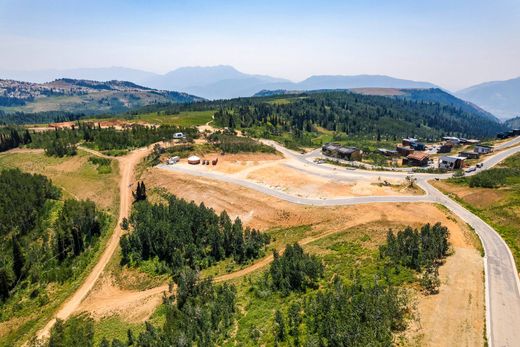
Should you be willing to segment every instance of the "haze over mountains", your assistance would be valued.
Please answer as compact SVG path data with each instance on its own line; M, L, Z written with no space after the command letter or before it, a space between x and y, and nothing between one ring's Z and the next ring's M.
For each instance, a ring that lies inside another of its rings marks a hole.
M164 74L158 74L141 70L119 67L70 69L66 70L10 71L0 71L0 78L8 78L18 80L42 83L52 81L59 78L70 78L101 81L117 80L128 81L144 86L161 90L179 91L209 99L225 99L252 96L262 90L296 90L300 91L330 89L379 88L413 89L432 88L440 88L432 83L402 79L381 75L356 75L352 76L336 75L320 75L312 76L300 82L295 82L285 79L263 75L247 74L239 71L232 66L220 65L207 67L183 67ZM502 119L506 119L520 114L520 78L507 81L490 82L467 88L454 94L463 99L471 102Z
M464 99L472 102L489 111L503 119L520 116L520 77L504 81L496 81L488 82L477 85L458 91L455 95Z
M378 75L358 75L354 76L326 75L312 76L300 82L293 82L289 80L265 75L245 74L230 66L220 65L209 67L182 67L162 75L139 70L120 67L71 69L65 70L7 71L0 71L0 77L10 79L40 83L52 81L59 78L69 78L101 81L118 80L131 82L156 89L180 91L210 99L215 99L251 96L261 90L285 89L290 90L345 89L364 87L399 88L435 88L434 84L426 82L419 82Z

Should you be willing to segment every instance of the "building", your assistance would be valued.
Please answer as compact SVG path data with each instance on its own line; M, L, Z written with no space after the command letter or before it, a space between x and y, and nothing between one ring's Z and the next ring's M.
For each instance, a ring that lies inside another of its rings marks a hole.
M463 151L464 152L459 152L459 156L462 157L464 157L470 159L479 159L480 157L480 153L475 152Z
M481 154L487 154L493 152L493 148L492 146L480 145L476 145L474 149L474 152Z
M175 133L173 136L174 139L181 139L185 138L185 135L181 132L177 132L179 133Z
M442 140L453 143L454 145L458 145L461 141L458 137L453 137L447 136L442 138L444 139Z
M410 166L428 166L429 156L427 153L421 152L417 152L415 153L409 154L406 158L403 163L404 163Z
M479 143L480 141L476 139L469 139L461 138L460 141L461 144L469 144L474 145Z
M440 146L437 152L440 153L450 153L452 151L453 145L450 143L445 143Z
M362 154L361 150L355 147L346 147L339 144L333 143L328 143L322 146L322 154L340 159L352 161L360 161L362 158Z
M173 156L175 157L171 157L167 160L167 164L170 165L177 164L175 163L179 162L180 158L179 156Z
M443 169L452 170L462 169L464 167L464 163L465 157L457 156L444 156L439 158L439 169Z
M196 165L200 164L201 160L198 156L193 155L188 158L188 163L192 165Z
M415 142L411 144L411 146L414 150L419 151L423 151L427 148L426 147L424 143L417 142Z
M403 156L407 156L413 153L414 153L414 149L410 148L411 147L398 146L397 145L396 150L399 154Z
M391 150L383 148L379 148L378 151L381 155L392 157L399 156L399 152L395 150Z
M403 139L402 140L402 145L405 146L411 147L414 144L419 140L415 138L405 138Z

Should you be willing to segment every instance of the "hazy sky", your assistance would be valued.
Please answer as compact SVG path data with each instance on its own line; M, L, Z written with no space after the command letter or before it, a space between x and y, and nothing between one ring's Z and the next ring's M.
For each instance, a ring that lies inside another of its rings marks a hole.
M507 79L520 76L520 0L401 0L285 1L281 0L245 1L178 1L128 0L124 1L70 0L0 0L0 70L14 69L29 70L57 68L124 66L162 73L183 66L229 64L244 72L266 74L298 81L314 74L385 74L403 78L429 81L450 89L456 89L487 80Z

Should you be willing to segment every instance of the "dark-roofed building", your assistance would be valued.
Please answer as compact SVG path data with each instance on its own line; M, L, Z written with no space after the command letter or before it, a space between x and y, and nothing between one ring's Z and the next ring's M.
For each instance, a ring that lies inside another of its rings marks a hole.
M418 140L415 138L405 138L403 139L402 140L402 145L405 146L410 146L411 148L412 144L413 144L417 142Z
M355 147L349 147L343 146L339 144L333 143L328 143L322 146L322 154L340 159L352 161L358 161L362 159L362 155L361 150Z
M453 145L450 143L445 143L440 146L438 150L438 153L450 153L452 151Z
M424 166L428 165L429 157L430 156L426 153L422 152L418 152L410 154L406 157L406 158L404 162L408 165L411 166Z
M395 150L391 150L383 148L379 148L378 151L379 153L383 155L392 157L397 156L399 156L399 152Z
M414 143L412 143L411 146L414 150L419 151L423 151L427 148L426 147L424 143L416 142Z
M464 151L463 152L459 152L459 156L462 157L464 157L470 159L478 159L480 158L480 154L476 152Z
M397 146L396 149L396 150L400 155L404 156L408 156L410 154L414 153L414 150L412 148L408 147L401 146Z

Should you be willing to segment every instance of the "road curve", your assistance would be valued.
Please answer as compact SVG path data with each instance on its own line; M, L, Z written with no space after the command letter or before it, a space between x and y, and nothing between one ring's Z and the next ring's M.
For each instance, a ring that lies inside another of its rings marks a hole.
M414 174L418 179L417 183L425 190L426 195L416 196L373 196L326 199L312 199L295 196L254 182L213 172L206 172L173 166L159 165L160 168L191 175L219 180L243 186L293 203L317 206L330 206L388 202L435 202L443 204L475 229L482 241L486 255L484 259L486 279L486 321L488 341L489 346L513 346L520 341L520 285L515 264L511 252L501 237L489 225L430 185L427 181L433 178L446 178L450 175ZM129 213L131 197L129 187L135 166L140 159L146 155L147 151L133 151L128 157L119 158L121 178L120 187L121 194L120 212L118 224L100 259L81 286L69 300L65 302L56 315L37 335L40 339L48 337L51 329L57 318L66 319L73 313L92 288L116 249L121 235L120 222ZM286 149L278 144L273 145L287 157L291 157L306 165L302 170L310 174L317 174L335 179L351 175L372 176L404 176L409 173L395 172L381 172L358 170L354 172L343 172L309 162L304 156ZM506 149L485 160L484 168L489 168L511 155L520 151L520 147L508 148L520 143L520 137L501 145L499 149Z
M245 179L228 176L224 174L199 170L178 166L158 165L161 169L218 180L238 185L297 204L320 206L352 205L365 203L400 202L432 202L442 204L473 228L482 241L485 253L484 261L486 300L486 316L487 340L489 346L514 346L520 344L520 283L516 266L512 254L504 241L497 232L481 219L451 199L429 184L428 180L435 178L449 178L451 174L415 174L419 186L425 191L425 195L417 196L379 196L351 197L327 199L312 199L291 195L267 186L249 181ZM275 147L287 157L291 157L306 165L291 166L307 173L335 179L341 179L350 176L405 176L409 173L395 172L381 172L358 170L347 172L309 162L305 156L286 149L275 143ZM501 151L483 161L483 167L480 171L493 167L501 161L514 154L520 152L520 146L512 147L520 142L520 136L500 146ZM467 174L472 175L477 172Z

